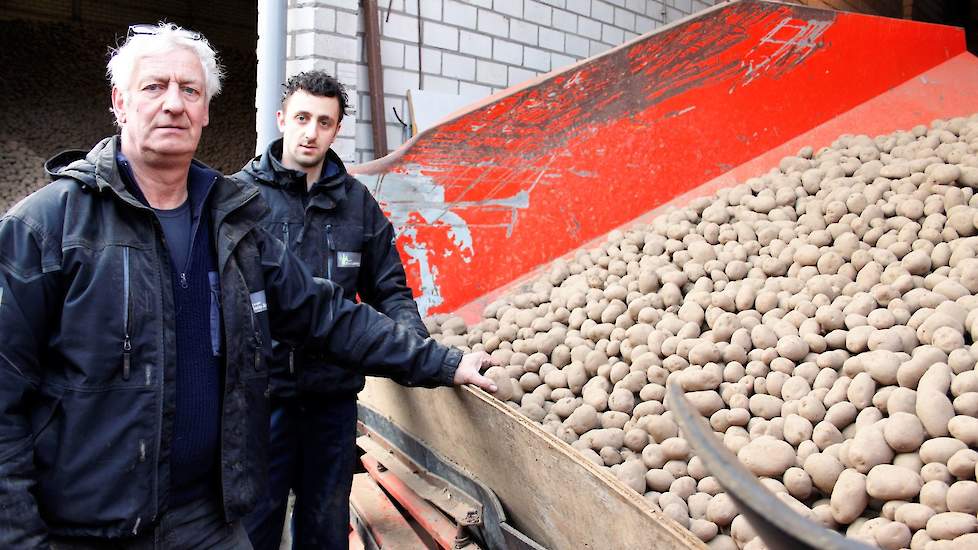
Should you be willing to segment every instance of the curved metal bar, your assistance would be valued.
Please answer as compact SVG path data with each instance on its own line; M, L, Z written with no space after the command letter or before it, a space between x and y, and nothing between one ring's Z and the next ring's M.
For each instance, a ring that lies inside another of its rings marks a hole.
M771 550L872 550L870 546L855 540L849 539L806 518L791 509L763 486L757 478L740 463L736 456L718 441L712 429L687 400L678 384L670 383L667 390L668 407L673 413L683 435L696 455L703 461L710 473L727 492L750 524Z

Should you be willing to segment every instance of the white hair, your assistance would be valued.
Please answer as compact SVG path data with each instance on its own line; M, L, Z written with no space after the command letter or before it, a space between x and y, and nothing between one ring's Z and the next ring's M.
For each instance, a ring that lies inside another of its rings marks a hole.
M143 57L169 52L179 48L187 49L196 54L205 72L205 87L204 94L208 102L221 91L224 71L219 62L215 51L203 36L171 23L160 22L152 34L131 34L122 46L114 50L107 66L107 75L113 87L117 88L125 94L128 90L138 60Z

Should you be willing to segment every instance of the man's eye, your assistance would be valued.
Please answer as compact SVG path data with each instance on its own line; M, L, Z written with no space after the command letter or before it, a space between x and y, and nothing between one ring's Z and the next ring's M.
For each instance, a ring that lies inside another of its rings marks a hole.
M303 115L296 115L296 120L301 121L299 122L304 122L306 121L306 117Z
M158 91L164 88L163 87L162 85L157 83L150 83L152 84L148 84L142 88L146 91Z
M199 95L200 91L196 89L191 87L184 87L183 89L185 94L195 96Z

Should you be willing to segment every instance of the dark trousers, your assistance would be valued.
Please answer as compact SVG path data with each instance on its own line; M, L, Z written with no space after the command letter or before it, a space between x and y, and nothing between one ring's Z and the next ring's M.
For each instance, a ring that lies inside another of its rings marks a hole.
M338 549L347 550L349 543L349 500L357 454L355 446L357 413L355 396L338 398L313 395L305 395L274 404L271 417L269 457L269 485L267 494L260 498L256 509L242 520L255 550L275 550L279 548L290 488L295 495L292 530L293 548Z
M165 512L154 530L135 537L123 539L105 539L81 537L51 537L51 545L54 550L176 550L205 548L219 550L248 550L252 548L245 531L240 522L229 524L224 522L223 516L214 497L209 497L195 500Z

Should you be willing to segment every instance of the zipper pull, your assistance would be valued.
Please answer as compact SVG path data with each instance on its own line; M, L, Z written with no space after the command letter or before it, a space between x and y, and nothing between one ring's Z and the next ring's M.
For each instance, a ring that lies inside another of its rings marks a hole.
M295 370L294 367L294 349L290 349L289 356L289 370L290 374L294 374Z
M256 371L260 369L260 361L262 350L262 341L261 337L260 330L255 330L255 339L256 343L255 356L255 362L254 366Z
M326 241L327 248L326 253L326 271L327 269L326 278L332 281L333 277L332 270L334 249L332 237L332 225L328 223L325 227Z
M131 356L131 343L130 338L127 334L124 339L123 348L123 380L128 380L130 376Z
M187 276L185 272L180 273L180 284L181 288L186 289L189 287Z

